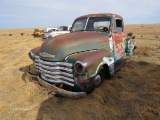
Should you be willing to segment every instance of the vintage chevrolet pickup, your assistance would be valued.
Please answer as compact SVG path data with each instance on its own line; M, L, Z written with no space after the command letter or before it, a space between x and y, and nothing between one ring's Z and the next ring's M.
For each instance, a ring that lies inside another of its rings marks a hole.
M84 96L89 93L95 88L101 85L101 83L107 78L105 77L113 76L114 72L124 65L125 61L124 62L124 57L133 55L134 50L136 47L136 42L134 37L126 37L124 30L123 18L119 15L107 13L102 14L91 14L79 17L74 21L71 30L69 34L63 34L47 40L42 43L41 47L33 49L29 52L29 56L33 61L35 66L35 70L29 66L28 71L28 75L39 83L45 86L50 88L58 94L69 97L80 97Z

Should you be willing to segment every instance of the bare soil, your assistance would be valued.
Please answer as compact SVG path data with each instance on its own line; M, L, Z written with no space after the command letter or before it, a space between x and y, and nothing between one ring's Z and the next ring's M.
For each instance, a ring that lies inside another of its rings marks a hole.
M32 62L27 55L30 49L40 46L43 42L41 38L35 38L31 35L34 29L13 29L9 30L0 30L0 120L76 120L110 120L133 119L137 120L141 119L152 120L160 120L160 52L160 40L141 39L137 39L137 48L135 52L135 55L128 59L127 63L117 72L115 73L114 77L107 80L98 88L84 98L80 99L76 99L60 97L54 96L54 93L50 93L44 88L32 82L27 79L25 71L27 67L32 64ZM21 34L23 30L24 35ZM9 36L10 33L13 36Z

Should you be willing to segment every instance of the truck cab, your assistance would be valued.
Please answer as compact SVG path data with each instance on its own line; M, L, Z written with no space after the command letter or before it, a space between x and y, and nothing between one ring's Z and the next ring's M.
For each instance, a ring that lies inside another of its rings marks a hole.
M129 56L133 55L134 47L135 49L136 43L134 37L130 37L126 39L126 36L124 32L124 26L123 19L120 15L107 13L101 14L92 14L81 16L75 19L75 21L73 22L71 30L69 34L65 34L53 37L52 39L47 40L43 43L41 47L32 49L29 53L30 58L34 61L35 67L41 82L40 83L48 84L52 85L52 87L56 89L57 93L66 96L79 96L84 95L91 92L95 88L100 86L107 77L113 76L115 72L123 66L125 62L124 58L127 54ZM66 86L70 88L69 91L66 88Z
M44 31L45 32L41 35L42 39L46 39L52 37L51 34L52 36L53 32L57 31L57 28L45 28Z
M53 28L55 29L51 28L53 29L48 29L48 30L46 33L45 31L43 35L42 33L42 38L45 39L51 38L56 36L59 35L63 34L70 33L70 30L71 26L61 26L58 28Z
M43 35L44 30L40 28L36 28L38 29L34 29L33 36L36 37L41 37L42 33Z
M125 46L126 38L125 34L123 30L123 18L121 16L117 15L116 14L114 18L109 17L111 16L107 16L101 17L103 16L96 17L94 15L90 16L77 18L73 24L71 32L77 32L81 31L92 32L101 34L106 35L107 39L108 37L108 42L109 42L108 46L114 57L114 62L115 62L123 57L125 52ZM87 21L87 25L86 23Z
M56 37L55 36L63 34L70 33L71 26L60 26L56 31L49 35L52 37Z

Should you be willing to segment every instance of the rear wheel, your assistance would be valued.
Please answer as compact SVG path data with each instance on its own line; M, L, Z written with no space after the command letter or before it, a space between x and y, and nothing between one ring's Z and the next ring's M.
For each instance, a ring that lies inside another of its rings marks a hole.
M133 54L135 54L135 49L138 47L134 46L133 50Z

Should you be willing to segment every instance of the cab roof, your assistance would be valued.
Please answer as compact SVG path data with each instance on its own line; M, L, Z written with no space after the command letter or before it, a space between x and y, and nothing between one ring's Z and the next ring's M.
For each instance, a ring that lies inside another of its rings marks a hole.
M109 13L99 13L95 14L90 14L81 16L75 19L79 19L91 17L102 17L106 16L107 18L107 16L112 17L122 18L123 19L120 15Z

